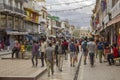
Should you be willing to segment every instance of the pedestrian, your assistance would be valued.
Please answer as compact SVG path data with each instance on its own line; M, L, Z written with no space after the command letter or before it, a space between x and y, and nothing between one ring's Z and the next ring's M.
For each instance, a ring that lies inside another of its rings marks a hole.
M10 51L10 42L8 38L5 43L6 45L7 51Z
M45 50L47 46L47 44L45 40L43 38L41 41L41 58L42 66L40 67L44 67L44 60Z
M93 38L90 38L90 40L87 44L88 53L90 58L90 64L92 68L94 66L94 62L95 58L94 58L96 51L96 43L95 43Z
M64 48L61 41L60 40L58 47L58 67L59 71L62 71L63 63L63 59L65 54L64 53Z
M76 52L75 61L78 62L78 58L79 48L79 43L77 41L75 42Z
M114 64L113 55L113 47L109 45L107 45L106 48L107 59L109 64L110 65Z
M109 44L110 44L107 40L106 38L103 44L104 44L104 62L108 61L107 60L106 48Z
M70 52L70 65L71 67L75 67L75 62L76 52L76 48L74 42L72 41L69 46Z
M20 51L22 56L22 59L24 59L24 55L26 50L25 51L25 46L24 42L22 42L20 47Z
M86 65L87 53L88 55L87 46L87 37L85 37L83 43L82 41L81 46L82 50L81 48L82 52L82 53L84 57L84 65Z
M62 45L63 45L64 48L65 60L67 60L68 56L67 52L68 48L68 42L65 40L64 40Z
M20 58L19 57L20 45L18 41L17 40L14 42L14 46L12 50L12 60L14 58L14 54L16 54L16 58Z
M102 41L100 37L100 40L97 45L97 53L99 56L99 62L102 63L102 57L104 54L104 46Z
M48 77L50 76L50 69L51 71L53 76L54 72L54 49L52 47L52 43L49 43L49 45L45 50L45 60L47 65Z
M119 51L116 44L114 44L113 47L113 54L114 58L118 58L119 56Z
M36 66L37 68L38 63L38 59L39 47L36 41L33 41L32 50L32 59L31 57L33 67ZM35 60L37 62L34 62L34 58Z
M59 42L56 42L55 47L55 51L56 63L57 68L58 66L58 50Z

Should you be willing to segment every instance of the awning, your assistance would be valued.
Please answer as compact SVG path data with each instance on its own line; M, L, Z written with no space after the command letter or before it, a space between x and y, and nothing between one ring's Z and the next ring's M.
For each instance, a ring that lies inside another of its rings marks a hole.
M107 26L109 26L116 23L120 21L120 15L116 17L115 18L108 22Z
M28 33L29 32L24 32L12 31L7 31L7 34L10 35L27 35Z
M31 35L26 35L26 36L28 39L33 40L33 36Z
M49 35L46 37L51 37L56 38L56 36L54 35Z

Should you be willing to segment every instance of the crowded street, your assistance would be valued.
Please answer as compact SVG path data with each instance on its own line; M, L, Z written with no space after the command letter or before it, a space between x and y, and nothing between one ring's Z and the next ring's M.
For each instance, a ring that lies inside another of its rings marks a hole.
M120 0L0 0L0 80L119 80L120 68Z

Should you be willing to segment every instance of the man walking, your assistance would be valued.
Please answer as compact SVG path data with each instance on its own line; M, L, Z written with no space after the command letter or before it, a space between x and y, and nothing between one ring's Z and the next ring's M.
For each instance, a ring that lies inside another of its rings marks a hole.
M50 42L49 45L46 49L45 52L45 58L47 66L48 74L48 78L50 75L50 68L53 76L54 73L54 66L53 68L54 64L54 49L52 48L52 44Z
M70 50L70 65L71 67L75 67L75 60L76 52L76 48L74 42L72 41L69 46Z
M87 53L88 55L87 46L87 36L81 44L81 48L83 49L81 49L84 56L84 65L86 65Z
M97 53L99 56L99 62L102 63L102 56L104 55L103 51L104 53L104 47L103 49L104 46L101 38L97 45L97 52L99 53Z
M44 67L44 60L45 50L47 46L47 43L43 40L41 40L41 58L42 66L40 67Z
M37 68L38 62L38 58L39 46L36 41L33 42L32 51L32 60L31 58L33 66L33 67L36 66ZM34 62L34 58L36 62L35 64Z
M63 62L64 52L64 46L63 46L61 41L60 40L58 47L58 67L59 71L62 71Z
M96 50L96 45L93 38L90 38L90 40L87 45L88 51L89 54L91 67L95 66L94 65L94 58Z

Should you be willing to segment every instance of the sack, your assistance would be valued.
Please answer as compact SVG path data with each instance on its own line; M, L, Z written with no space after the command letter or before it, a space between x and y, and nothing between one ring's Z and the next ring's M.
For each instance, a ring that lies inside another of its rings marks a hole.
M84 41L82 45L82 47L83 51L87 51L87 41Z

